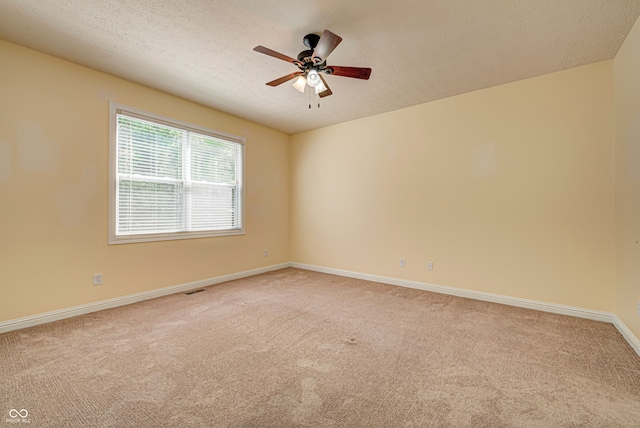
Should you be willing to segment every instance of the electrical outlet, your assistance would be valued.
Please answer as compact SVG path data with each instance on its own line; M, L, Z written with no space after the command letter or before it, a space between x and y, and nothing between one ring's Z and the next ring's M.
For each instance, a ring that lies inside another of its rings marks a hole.
M263 255L264 257L268 257L268 250L266 249L263 250Z
M103 281L102 274L100 273L93 275L93 284L94 286L101 285Z
M427 269L429 270L433 270L433 262L431 261L430 260L427 264Z
M401 258L400 261L400 267L405 267L406 265L406 260L405 258Z

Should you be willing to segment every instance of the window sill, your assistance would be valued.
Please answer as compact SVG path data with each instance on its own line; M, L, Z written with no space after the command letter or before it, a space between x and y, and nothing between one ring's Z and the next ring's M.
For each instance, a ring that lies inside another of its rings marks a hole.
M233 230L193 232L178 232L158 234L147 234L110 236L109 241L109 245L136 243L174 240L191 239L214 237L245 235L245 229L231 229Z

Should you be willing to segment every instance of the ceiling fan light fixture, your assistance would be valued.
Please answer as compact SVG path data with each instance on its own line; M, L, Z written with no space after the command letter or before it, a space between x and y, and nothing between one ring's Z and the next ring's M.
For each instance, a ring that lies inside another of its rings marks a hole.
M313 69L308 72L307 77L307 83L310 87L314 87L315 88L321 81L320 77L318 73L315 69Z
M293 84L293 87L300 92L303 93L305 92L305 87L307 83L306 78L305 80L304 76L299 76Z
M327 88L321 79L320 81L315 87L315 94L317 95L327 90Z
M255 47L253 51L288 62L296 66L299 70L287 75L266 83L267 86L275 87L295 79L293 85L295 89L304 94L307 86L314 89L309 91L309 107L314 93L318 98L323 98L333 94L321 73L359 79L368 80L371 73L371 68L336 66L329 66L325 63L327 58L341 42L342 38L325 29L321 36L312 33L305 36L303 40L305 45L308 49L299 53L296 59L260 45Z

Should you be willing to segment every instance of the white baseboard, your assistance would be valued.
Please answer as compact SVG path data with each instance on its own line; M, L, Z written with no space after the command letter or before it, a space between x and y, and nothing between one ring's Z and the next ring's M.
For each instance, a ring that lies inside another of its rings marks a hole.
M629 344L636 352L640 356L640 341L622 321L622 320L615 315L613 315L613 324Z
M614 314L606 312L538 301L458 288L387 277L344 270L292 262L289 266L297 268L365 280L450 295L485 301L553 313L612 323L640 357L640 341L622 321Z
M613 323L614 314L600 311L544 302L501 295L446 286L438 285L415 281L386 277L343 270L310 265L299 263L290 263L291 267L326 273L342 276L399 286L478 300L486 301L513 306L588 319Z
M11 331L81 315L98 311L126 305L151 299L220 283L243 278L289 267L290 263L278 264L201 280L153 290L105 300L72 307L21 318L0 322L0 334Z
M215 277L130 295L72 307L21 318L0 322L0 334L7 332L76 316L138 302L194 289L290 267L370 281L479 300L553 313L612 323L635 351L640 356L640 341L622 321L614 314L606 312L538 301L427 283L388 277L299 263L290 262Z

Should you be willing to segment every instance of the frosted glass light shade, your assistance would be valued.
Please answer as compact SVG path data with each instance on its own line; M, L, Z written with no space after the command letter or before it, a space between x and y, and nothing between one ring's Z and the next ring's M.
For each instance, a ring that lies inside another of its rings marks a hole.
M307 79L307 84L311 87L316 87L321 81L320 76L319 76L317 71L312 69L308 72Z
M299 76L293 84L293 87L300 92L303 93L305 92L305 87L307 83L305 78L303 76Z
M327 90L327 88L324 83L321 79L319 79L320 81L315 88L315 94L319 94Z

